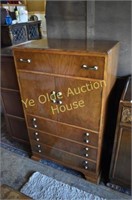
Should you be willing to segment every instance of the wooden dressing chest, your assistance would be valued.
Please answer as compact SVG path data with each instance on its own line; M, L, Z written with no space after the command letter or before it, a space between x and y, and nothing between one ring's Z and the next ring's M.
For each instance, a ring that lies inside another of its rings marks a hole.
M32 159L40 159L44 158L49 159L79 171L83 173L87 180L98 183L101 171L100 166L105 119L106 109L108 97L115 82L117 68L119 43L112 41L93 41L79 40L41 39L43 40L36 41L26 44L14 48L14 55L17 74L24 111L32 150Z

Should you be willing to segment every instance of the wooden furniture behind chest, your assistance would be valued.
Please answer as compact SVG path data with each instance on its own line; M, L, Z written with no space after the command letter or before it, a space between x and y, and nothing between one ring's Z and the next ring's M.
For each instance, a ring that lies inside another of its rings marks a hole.
M20 95L17 79L15 68L15 66L13 56L6 55L2 55L1 60L1 93L2 103L4 111L4 116L5 114L7 128L8 132L12 139L14 139L25 144L29 144L29 140L23 111Z
M126 187L131 187L131 130L132 114L132 110L131 105L132 107L131 90L131 78L129 78L127 82L126 86L122 95L119 105L118 118L117 122L115 138L111 164L110 177L110 179L111 183L112 183Z
M22 43L27 41L30 40L40 39L41 37L41 33L40 29L41 21L29 21L31 22L19 23L15 24L10 26L4 25L1 26L1 43L2 47L14 45Z
M24 110L32 149L33 159L39 159L44 158L52 160L81 172L85 175L86 179L93 182L98 182L100 175L100 164L104 125L105 125L105 116L107 100L114 83L117 68L118 52L118 48L119 46L117 42L97 41L73 40L63 40L52 39L48 40L41 40L33 42L29 44L23 45L14 49L14 54L17 73Z

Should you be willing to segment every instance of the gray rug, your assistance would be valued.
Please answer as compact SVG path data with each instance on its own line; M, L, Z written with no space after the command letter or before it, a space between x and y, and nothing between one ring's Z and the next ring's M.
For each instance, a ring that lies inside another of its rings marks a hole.
M24 185L20 191L22 193L23 193L32 198L35 200L104 200L104 198L102 198L93 194L88 193L82 190L80 190L76 188L62 182L60 182L52 178L42 174L38 172L35 172L29 179L29 181Z

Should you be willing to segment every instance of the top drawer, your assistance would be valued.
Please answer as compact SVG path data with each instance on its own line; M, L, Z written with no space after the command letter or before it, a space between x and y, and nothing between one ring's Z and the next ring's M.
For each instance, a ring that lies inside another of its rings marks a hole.
M17 66L18 69L25 70L29 70L41 72L57 74L74 76L79 77L92 78L99 79L103 79L104 75L104 73L105 57L93 56L74 55L54 54L50 54L42 52L24 52L18 51L14 53Z

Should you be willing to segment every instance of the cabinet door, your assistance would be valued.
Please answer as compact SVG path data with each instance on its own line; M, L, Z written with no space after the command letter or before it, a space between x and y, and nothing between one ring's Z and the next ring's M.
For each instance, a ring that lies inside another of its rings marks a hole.
M129 186L130 188L131 182L131 130L132 129L123 127L124 128L120 128L119 131L118 141L116 147L115 156L112 164L113 164L110 177L114 182L118 184L118 183L124 186Z
M101 107L102 86L99 82L95 84L95 82L70 78L58 77L50 76L41 74L33 73L20 72L19 76L20 76L21 91L23 104L24 107L29 114L36 115L56 120L69 124L74 125L88 129L92 129L93 130L98 131L99 127ZM54 96L50 97L53 91L55 92L55 100L53 102ZM57 95L60 91L63 95ZM95 88L96 85L96 90Z
M54 91L55 91L55 82L54 77L40 74L32 73L20 72L19 74L19 78L21 93L22 102L23 106L27 113L40 116L40 117L44 117L52 119L57 119L57 116L52 114L51 109L52 101L50 98L51 93Z
M98 131L99 127L100 118L101 106L101 97L103 88L101 83L100 82L88 81L79 79L67 78L56 78L56 91L58 92L62 92L62 94L63 98L61 99L62 103L62 105L56 105L52 106L52 110L54 114L58 116L58 121L64 122L69 124L74 125L81 127Z

